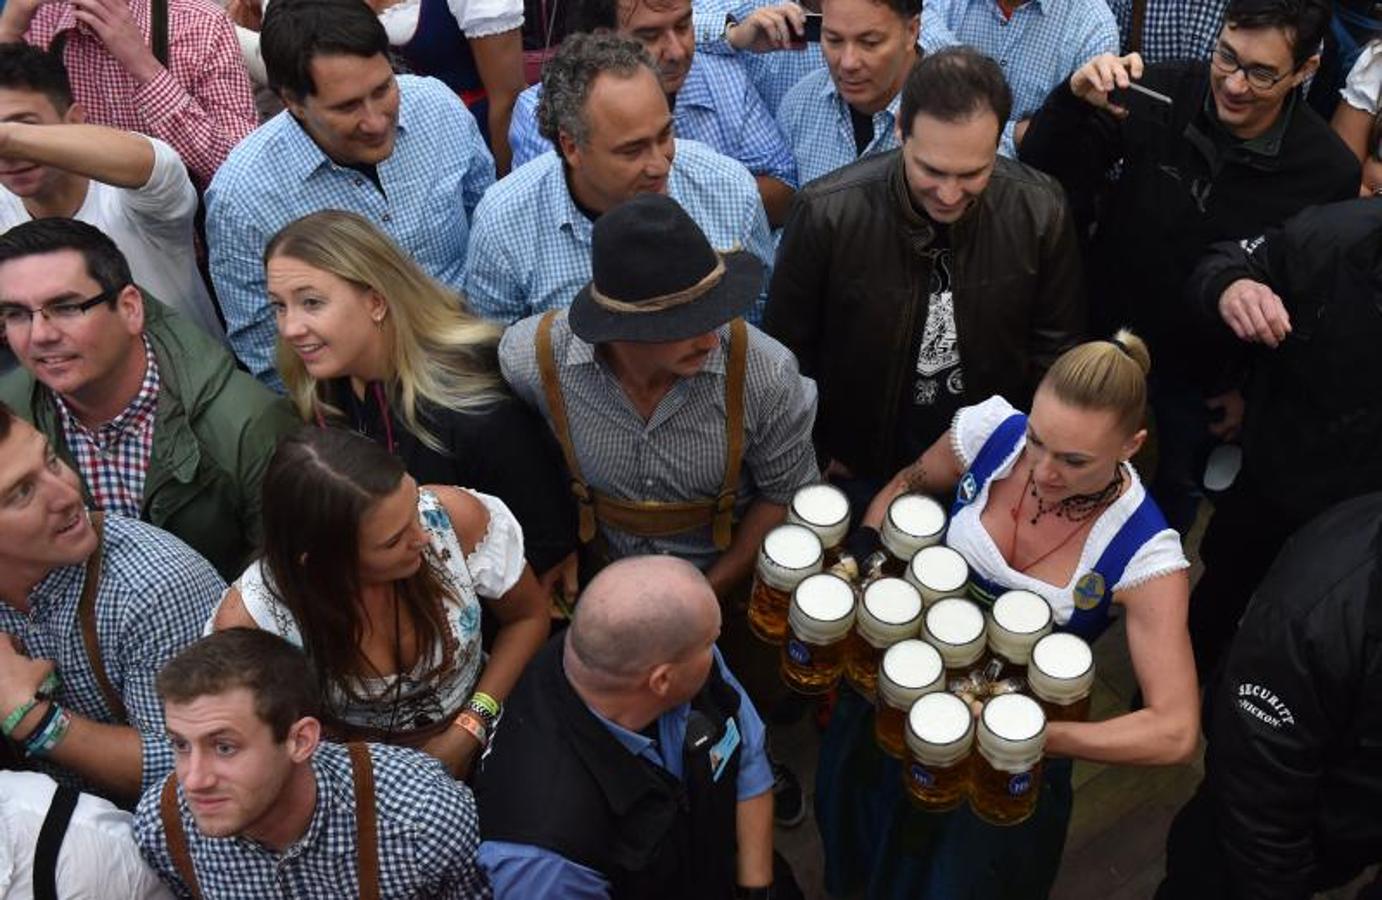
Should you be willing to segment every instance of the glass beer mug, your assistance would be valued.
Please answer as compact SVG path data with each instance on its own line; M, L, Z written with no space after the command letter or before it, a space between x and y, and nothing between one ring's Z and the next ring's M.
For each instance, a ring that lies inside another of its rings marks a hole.
M788 609L792 591L806 577L821 571L823 553L820 541L810 529L801 525L785 524L774 528L766 535L759 554L748 607L748 621L752 632L760 639L771 644L780 645L786 639Z
M1006 694L991 698L984 704L976 731L977 752L974 756L970 799L973 812L981 819L995 825L1013 825L1026 820L1034 810L1039 796L1045 735L1045 716L1038 702L1022 694Z
M823 569L828 569L839 560L850 522L849 502L843 491L827 483L805 485L794 493L788 508L787 522L804 526L816 534L824 549Z
M906 755L905 739L908 713L914 703L925 695L945 690L944 666L938 651L920 639L908 639L895 644L884 653L877 677L877 701L875 713L875 739L879 748L890 756L900 759Z
M1084 641L1074 634L1056 633L1041 638L1033 648L1027 676L1029 688L1050 721L1085 721L1088 717L1095 670L1091 647Z
M923 811L936 812L954 809L963 802L970 789L971 752L975 733L974 718L967 703L952 693L938 692L925 695L914 702L908 714L906 741L909 757L903 772L905 787L910 800Z
M857 608L853 631L849 637L846 653L845 677L860 694L870 699L874 698L879 667L885 650L899 641L918 636L922 612L922 598L914 586L899 578L880 578L866 584Z
M1051 632L1053 625L1052 611L1045 599L1034 593L1022 590L1010 590L999 596L993 606L987 628L988 649L1002 666L997 678L1025 677L1033 646L1043 637Z
M794 589L788 615L788 638L781 651L781 675L786 684L795 691L806 694L824 693L834 687L843 672L847 639L855 617L855 596L853 587L842 578L829 572L808 576Z
M919 589L926 607L945 597L966 595L968 589L969 567L963 556L952 548L942 545L933 545L921 549L914 554L907 568L906 579Z
M964 678L980 663L986 644L986 630L984 614L978 606L967 598L943 598L928 608L923 618L923 638L940 652L946 669L947 684Z
M879 562L881 575L900 578L906 573L908 564L917 551L938 542L944 533L946 518L944 509L934 498L918 493L906 493L895 498L889 506L881 528L880 536L884 551Z

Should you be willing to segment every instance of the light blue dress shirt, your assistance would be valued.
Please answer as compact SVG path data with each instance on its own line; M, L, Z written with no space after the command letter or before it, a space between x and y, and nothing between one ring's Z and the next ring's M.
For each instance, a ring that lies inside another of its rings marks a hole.
M1106 0L1029 0L1015 10L1010 20L1004 16L997 0L928 0L922 17L921 44L928 53L953 45L968 45L998 61L1012 90L1014 102L1011 119L1005 126L999 152L1016 159L1013 131L1014 123L1032 117L1052 90L1086 62L1101 53L1119 53L1119 34L1116 22Z
M474 215L464 277L464 291L474 312L508 324L549 309L568 307L591 277L591 243L593 222L578 210L570 194L563 163L555 151L549 151L510 173L487 192ZM765 267L764 291L772 268L773 244L755 180L741 164L695 141L677 139L668 181L668 195L681 204L717 250L742 249L758 257ZM765 298L761 295L747 319L755 324L760 320Z
M276 330L267 300L262 253L276 231L306 214L331 208L352 211L367 217L440 282L460 287L471 218L486 189L494 183L494 162L472 115L445 84L435 79L398 75L400 98L397 135L393 153L376 167L382 190L360 171L333 163L286 109L254 131L233 149L206 192L207 230L211 273L234 352L256 378L282 390L274 365Z
M609 897L609 882L600 872L572 861L552 851L532 845L498 841L483 841L476 856L480 865L488 874L495 900L524 900L541 897L568 900L603 900ZM751 799L771 789L774 780L767 754L764 724L743 688L725 664L718 648L714 648L715 661L726 682L739 693L741 700L737 720L742 743L736 787L739 801ZM626 729L592 711L596 717L630 753L662 767L679 780L683 779L683 749L690 709L690 704L684 704L658 718L658 740Z
M676 136L702 142L712 149L743 164L751 174L770 176L794 188L798 186L795 162L782 134L737 59L697 53L693 58L692 65L672 110ZM552 149L552 144L538 132L536 110L542 88L539 82L518 95L508 132L514 167L519 166Z
M770 114L776 116L785 95L805 75L826 65L819 43L809 43L800 49L784 50L765 53L739 52L722 40L727 14L741 21L759 7L777 5L781 0L696 0L693 4L693 24L699 51L737 58Z
M861 158L889 151L897 147L896 124L901 94L894 97L887 107L873 115L873 138L861 155L857 152L848 104L839 94L828 70L822 67L802 78L786 95L779 110L779 122L796 158L799 176L804 185Z

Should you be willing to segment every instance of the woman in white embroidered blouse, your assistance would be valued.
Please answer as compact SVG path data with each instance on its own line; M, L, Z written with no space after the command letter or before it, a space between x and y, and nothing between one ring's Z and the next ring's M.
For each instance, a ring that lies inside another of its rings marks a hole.
M1036 392L1025 432L964 508L952 520L946 542L966 556L976 574L1002 587L1031 589L1049 600L1058 625L1068 625L1076 611L1075 588L1146 495L1129 461L1145 441L1146 376L1151 360L1142 340L1122 330L1112 340L1088 342L1069 351L1055 362ZM1145 703L1144 708L1101 722L1048 722L1046 745L1047 754L1115 764L1165 765L1187 762L1198 749L1199 699L1187 624L1188 568L1177 533L1163 526L1147 536L1109 592L1126 612L1128 645ZM874 500L862 524L876 529L892 499L910 488L939 496L952 495L987 440L1014 409L999 397L957 412L952 428L914 463L895 477Z
M524 557L521 528L498 498L449 486L418 486L398 459L365 437L337 428L307 428L282 441L263 478L264 553L227 591L207 630L249 626L273 631L306 651L318 676L328 724L341 736L417 746L441 760L459 777L465 777L481 745L473 724L471 699L479 692L501 703L548 635L547 603ZM488 660L481 649L481 600L499 624Z

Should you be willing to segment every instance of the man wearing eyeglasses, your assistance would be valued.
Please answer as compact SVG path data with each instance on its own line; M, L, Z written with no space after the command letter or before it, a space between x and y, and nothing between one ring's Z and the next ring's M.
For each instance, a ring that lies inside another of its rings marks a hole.
M1242 399L1226 363L1236 357L1233 346L1197 323L1183 298L1189 273L1211 243L1254 237L1307 207L1357 196L1358 160L1303 100L1298 89L1318 68L1320 42L1329 25L1330 7L1326 0L1230 0L1211 60L1144 64L1138 54L1097 56L1052 93L1032 124L1020 149L1021 159L1057 177L1066 188L1087 239L1086 256L1094 333L1107 333L1113 326L1130 325L1150 342L1154 364L1151 398L1158 432L1158 469L1152 491L1173 526L1184 533L1194 521L1199 502L1199 475L1214 437L1232 438L1241 419ZM1130 84L1156 92L1160 98L1129 89Z
M289 406L236 367L227 349L196 325L144 293L133 283L127 261L110 239L91 225L71 219L52 218L29 221L0 236L0 320L5 338L23 367L0 378L0 400L32 423L80 477L88 507L143 520L174 534L229 578L242 569L260 538L260 480L279 438L299 424Z

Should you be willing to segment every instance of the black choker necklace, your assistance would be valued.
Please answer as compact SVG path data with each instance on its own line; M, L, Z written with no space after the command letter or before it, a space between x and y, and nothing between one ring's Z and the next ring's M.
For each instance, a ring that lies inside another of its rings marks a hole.
M1031 495L1037 502L1037 511L1030 521L1034 526L1044 515L1051 514L1075 523L1084 522L1095 516L1119 496L1122 488L1124 478L1121 464L1116 466L1113 478L1106 487L1094 493L1073 495L1049 504L1039 496L1034 481L1034 469L1029 472L1028 484Z

